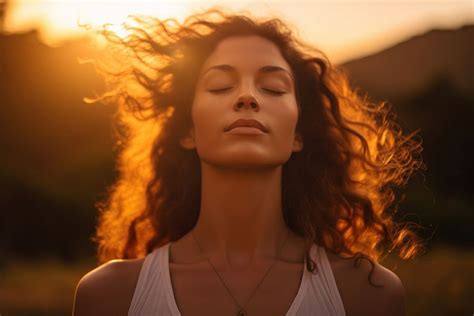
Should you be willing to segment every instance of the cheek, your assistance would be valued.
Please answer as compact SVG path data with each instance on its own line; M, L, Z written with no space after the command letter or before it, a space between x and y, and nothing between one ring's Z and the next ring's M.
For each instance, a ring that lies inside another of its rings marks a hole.
M288 105L281 107L279 111L275 112L275 116L273 121L275 122L273 131L274 143L278 149L277 150L283 154L290 156L293 151L295 136L295 131L297 123L298 117L298 109L296 104Z
M199 103L193 104L192 113L192 117L194 128L196 145L199 147L206 147L206 145L210 145L216 141L222 131L223 127L221 126L222 122L223 113L221 113L219 107L206 105L205 101Z
M275 109L273 112L275 125L274 128L276 133L283 139L285 138L285 135L293 137L294 132L296 128L298 117L298 109L296 103L292 104L283 104L279 107L275 107Z

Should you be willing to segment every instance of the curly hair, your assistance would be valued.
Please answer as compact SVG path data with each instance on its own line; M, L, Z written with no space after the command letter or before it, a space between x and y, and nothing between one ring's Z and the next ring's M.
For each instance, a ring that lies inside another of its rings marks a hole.
M283 166L282 177L283 218L290 229L305 240L305 257L309 258L309 250L313 242L340 256L356 257L355 264L362 258L369 260L373 269L388 245L390 254L396 247L402 259L413 258L423 247L421 240L408 223L398 223L393 219L398 207L393 186L404 186L414 171L426 168L419 155L422 151L421 141L415 140L416 132L404 136L389 103L374 103L350 86L347 73L331 63L324 53L298 38L293 28L280 18L264 19L252 17L247 13L230 13L216 7L188 16L181 24L174 19L161 20L150 16L132 16L135 25L125 24L127 36L121 36L104 26L96 32L107 39L103 57L91 60L106 83L105 93L85 100L90 103L100 101L116 106L115 125L118 179L107 188L105 197L96 203L99 213L96 235L91 238L98 244L98 258L101 263L114 259L141 258L155 248L180 238L194 227L199 216L201 176L199 158L195 150L184 150L178 143L192 124L190 108L199 69L221 39L232 36L257 35L269 40L277 46L295 75L295 90L299 113L296 130L302 135L304 146L302 151L293 153ZM313 273L316 264L310 259L306 268Z

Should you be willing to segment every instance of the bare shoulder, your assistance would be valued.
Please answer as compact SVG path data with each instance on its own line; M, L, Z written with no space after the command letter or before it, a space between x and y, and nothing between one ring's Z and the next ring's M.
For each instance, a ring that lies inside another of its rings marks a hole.
M83 276L77 284L75 293L73 311L73 316L92 315L127 315L130 303L131 302L143 261L143 259L116 260L112 260L90 271Z
M349 259L343 259L328 251L327 253L346 312L346 316L359 315L376 315L401 316L406 314L406 290L401 280L394 272L380 264L375 262L371 262L365 258L357 260L355 258Z

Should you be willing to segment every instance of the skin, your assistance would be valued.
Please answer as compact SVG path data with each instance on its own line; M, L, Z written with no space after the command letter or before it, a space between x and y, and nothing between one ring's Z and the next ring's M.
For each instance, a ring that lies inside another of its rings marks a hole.
M286 237L287 229L283 219L281 193L281 180L282 166L290 157L293 151L300 151L304 145L295 134L298 112L290 67L273 43L255 36L246 38L232 38L223 41L208 58L203 65L200 79L196 87L192 111L193 126L188 137L181 142L182 146L189 149L196 149L201 161L202 185L200 215L194 234L210 259L223 269L251 269L258 259L275 257L277 250ZM238 118L254 118L260 120L269 129L268 133L261 135L240 135L224 132L225 128ZM260 69L267 65L277 66L286 70L264 73ZM221 64L231 65L233 70L225 71L209 68ZM218 94L208 91L223 88L231 88ZM264 89L285 92L281 95L276 95ZM241 108L237 105L241 101ZM254 101L254 108L250 105Z
M193 125L181 142L183 148L197 151L201 161L202 184L200 214L193 233L202 248L202 255L190 232L170 245L170 270L175 298L182 315L199 315L196 311L212 305L216 315L232 310L235 306L204 257L208 257L238 301L244 304L271 264L277 262L260 287L260 293L254 296L248 312L263 315L284 315L297 293L304 267L303 240L294 233L289 232L282 215L281 185L282 166L293 153L303 149L301 138L295 131L298 115L293 76L290 67L272 41L256 36L226 38L221 42L203 64L195 92L192 108ZM386 285L383 289L374 288L366 281L371 266L365 261L357 268L353 268L353 260L343 260L328 251L328 257L347 315L404 315L405 291L400 279L392 272L377 263L373 276L374 283ZM77 285L73 315L126 315L131 301L143 259L114 260L95 269L84 276ZM229 134L223 130L238 118L256 118L268 128L268 133L257 135ZM284 70L263 73L262 66L278 66ZM199 302L195 300L195 284L200 284ZM224 70L211 67L224 64L228 66ZM277 259L277 252L286 239L286 243ZM217 93L210 90L230 88ZM284 93L275 95L267 89ZM209 309L202 314L209 315Z

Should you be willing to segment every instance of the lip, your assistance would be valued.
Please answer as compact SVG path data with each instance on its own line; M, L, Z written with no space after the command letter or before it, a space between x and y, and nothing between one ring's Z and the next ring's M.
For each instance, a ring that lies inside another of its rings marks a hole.
M230 132L232 130L238 127L240 131L249 131L257 129L264 133L268 133L268 129L266 128L264 124L257 120L253 119L237 119L225 129L226 132Z
M231 134L250 135L262 135L266 133L257 128L253 127L235 127L227 132L227 134Z

